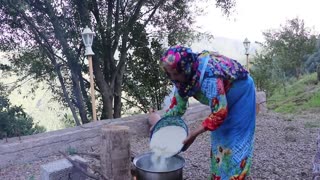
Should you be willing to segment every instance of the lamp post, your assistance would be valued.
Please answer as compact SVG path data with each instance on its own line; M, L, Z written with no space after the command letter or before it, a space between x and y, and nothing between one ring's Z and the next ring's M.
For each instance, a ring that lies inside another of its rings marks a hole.
M250 71L249 68L250 70L249 65L249 57L248 59L249 55L250 42L246 37L243 43L245 50L245 54L247 59L246 60L247 67L248 73Z
M93 72L92 57L94 54L91 47L92 47L93 40L94 34L88 26L86 26L82 33L82 37L85 47L85 56L87 56L88 61L89 65L90 81L91 96L92 106L92 115L93 121L96 121L97 119L96 115L95 100L94 82L93 79Z

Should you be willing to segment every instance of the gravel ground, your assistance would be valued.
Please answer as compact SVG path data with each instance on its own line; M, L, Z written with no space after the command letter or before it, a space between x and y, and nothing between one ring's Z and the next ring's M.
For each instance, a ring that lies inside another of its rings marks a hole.
M312 179L312 159L316 151L316 139L319 133L320 121L320 112L315 111L313 112L305 112L304 114L285 116L274 113L267 113L258 115L256 126L255 146L252 170L251 175L253 179L277 179L281 180L302 179ZM181 154L186 160L186 165L184 169L184 179L193 180L206 180L209 174L209 160L210 144L209 133L205 133L198 137L189 149ZM61 158L61 156L53 156L27 164L13 166L0 170L0 180L24 180L39 179L40 165ZM134 154L140 154L148 151L148 138L140 138L132 137L131 149ZM191 129L201 122L196 122L189 126Z

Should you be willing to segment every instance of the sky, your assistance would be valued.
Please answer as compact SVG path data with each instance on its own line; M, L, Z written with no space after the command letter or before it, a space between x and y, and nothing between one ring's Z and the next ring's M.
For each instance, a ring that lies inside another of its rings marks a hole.
M262 32L269 29L279 29L281 24L284 25L287 20L298 17L304 20L305 26L313 29L313 32L320 33L320 0L247 0L236 0L235 12L232 13L229 18L223 16L221 10L215 7L214 3L208 6L207 4L203 6L207 14L196 18L196 25L201 27L201 31L210 33L216 37L222 37L241 40L243 41L246 37L252 42L256 41L263 42L263 37ZM215 0L209 0L209 2L213 2Z

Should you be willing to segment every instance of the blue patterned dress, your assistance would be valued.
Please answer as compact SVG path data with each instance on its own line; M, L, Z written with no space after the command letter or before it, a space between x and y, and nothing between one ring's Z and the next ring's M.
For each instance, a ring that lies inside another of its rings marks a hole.
M187 85L182 85L177 82L174 82L178 90L175 94L172 103L165 116L177 115L182 116L185 112L187 108L187 102L189 97L193 97L203 104L210 106L212 112L202 123L206 130L211 131L211 175L210 179L217 180L225 180L229 179L236 180L241 180L250 175L249 174L252 160L253 150L256 112L255 111L255 87L252 79L240 64L234 60L218 54L207 51L204 51L196 56L197 63L196 70L196 83L186 91L184 91ZM178 57L175 53L183 51L175 48L173 54ZM183 61L183 57L180 57L179 61ZM198 85L198 88L193 87Z

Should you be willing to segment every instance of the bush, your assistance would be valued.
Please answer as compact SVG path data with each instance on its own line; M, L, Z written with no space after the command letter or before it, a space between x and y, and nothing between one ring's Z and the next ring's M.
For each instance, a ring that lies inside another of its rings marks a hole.
M21 106L12 106L10 103L4 90L5 89L0 83L0 139L7 137L11 137L18 136L29 135L44 132L45 128L34 123L32 117L31 117L25 112L24 111Z

